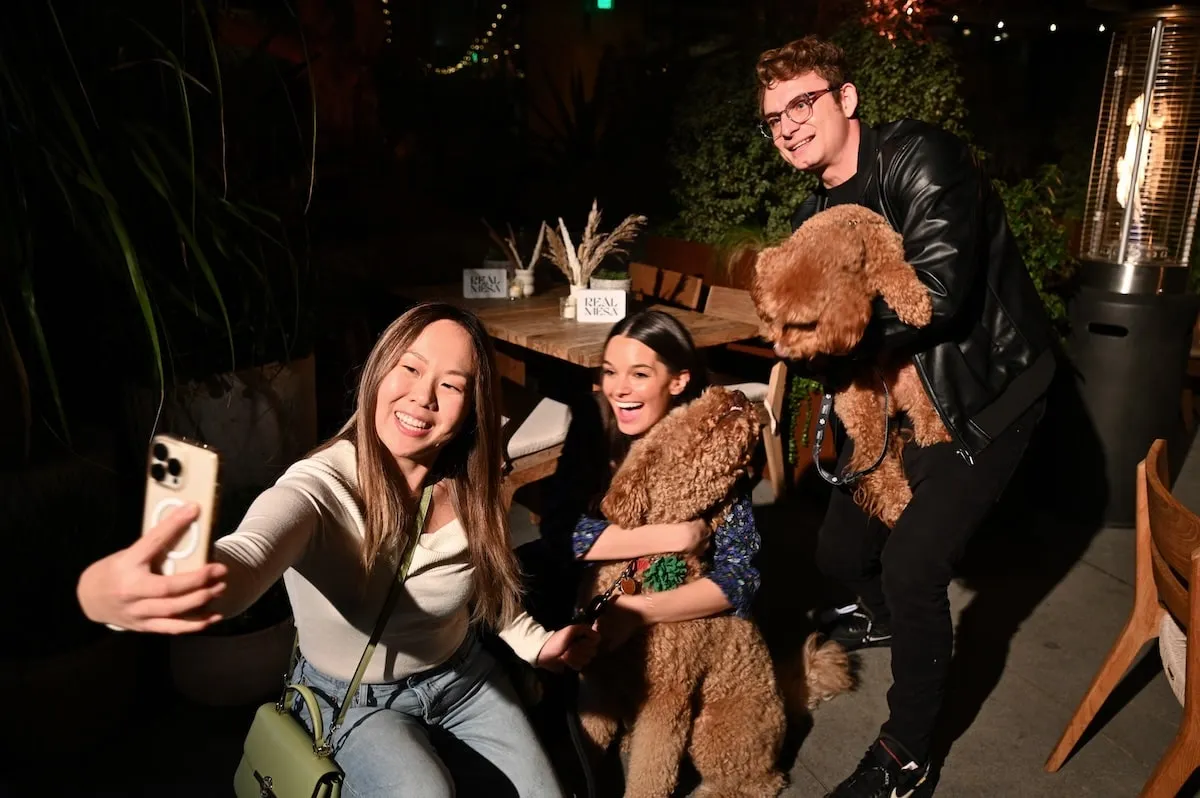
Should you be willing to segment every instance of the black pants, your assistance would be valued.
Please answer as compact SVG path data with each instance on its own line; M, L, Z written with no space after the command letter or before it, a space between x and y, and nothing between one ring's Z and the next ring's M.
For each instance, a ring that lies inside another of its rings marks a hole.
M822 572L852 588L876 619L891 625L893 685L888 693L890 715L881 732L901 743L920 762L928 758L930 740L941 705L953 647L953 628L947 589L955 567L968 541L1003 492L1020 461L1045 407L1041 400L975 457L973 466L957 455L951 443L922 448L909 444L902 454L913 492L913 499L892 530L863 513L846 489L835 489L819 534L816 560ZM839 456L839 471L844 471L854 445L847 439Z

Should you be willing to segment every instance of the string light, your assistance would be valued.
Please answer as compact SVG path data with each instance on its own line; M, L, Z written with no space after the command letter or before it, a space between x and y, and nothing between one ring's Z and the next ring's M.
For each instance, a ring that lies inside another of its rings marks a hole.
M1010 39L1010 34L1007 23L1003 20L998 20L995 24L995 31L992 39L995 43ZM1059 30L1059 26L1056 21L1047 23L1048 32L1056 34ZM962 36L970 36L973 30L965 24L960 29ZM951 15L951 21L957 24L962 20L958 14ZM1100 33L1104 33L1107 29L1106 25L1102 23L1096 28ZM980 21L980 24L991 24ZM1065 30L1070 30L1070 26Z
M486 64L500 61L502 57L510 55L510 50L505 48L502 52L493 52L487 55L483 55L486 45L493 41L493 36L497 32L499 23L503 21L504 15L508 7L507 3L501 3L499 11L482 37L476 37L464 55L455 63L449 66L435 68L430 64L426 64L427 69L438 75L449 75L454 74L468 67L481 63ZM520 43L513 43L510 49L518 51L521 47ZM524 77L524 73L518 69L516 73L518 77ZM382 0L385 4L389 0Z

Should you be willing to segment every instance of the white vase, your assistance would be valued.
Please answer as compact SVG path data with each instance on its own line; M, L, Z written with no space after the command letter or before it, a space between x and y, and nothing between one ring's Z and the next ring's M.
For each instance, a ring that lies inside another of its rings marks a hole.
M521 270L515 270L515 279L521 290L522 297L529 297L533 295L535 286L533 269L529 269Z

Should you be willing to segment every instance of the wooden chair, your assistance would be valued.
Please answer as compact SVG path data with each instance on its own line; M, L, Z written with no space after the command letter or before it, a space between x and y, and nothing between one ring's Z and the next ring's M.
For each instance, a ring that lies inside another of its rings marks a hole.
M730 382L717 377L726 387L742 391L750 400L759 404L762 412L764 448L767 460L768 476L776 499L782 497L786 490L786 472L783 443L783 432L779 427L779 420L782 414L787 388L787 371L785 362L777 360L771 369L768 382ZM758 325L759 320L749 291L718 286L710 286L703 313L708 315ZM772 356L771 350L762 350Z
M502 416L502 437L504 448L503 477L501 499L505 510L510 510L515 492L525 486L547 478L555 473L571 420L571 413L567 404L521 390L514 390L506 384L503 399L505 412Z
M1126 623L1044 767L1051 773L1058 770L1145 644L1158 636L1164 613L1168 613L1187 633L1185 696L1183 715L1177 735L1141 791L1138 798L1173 798L1200 764L1200 555L1200 518L1179 503L1166 486L1168 478L1165 440L1158 439L1151 445L1147 457L1137 466L1136 564L1134 605Z
M640 300L647 296L657 296L659 268L641 263L631 262L628 267L631 280L631 290L635 297Z
M660 270L661 279L658 285L656 296L661 299L681 306L691 310L697 310L700 306L703 287L703 282L701 278L696 276L668 270Z

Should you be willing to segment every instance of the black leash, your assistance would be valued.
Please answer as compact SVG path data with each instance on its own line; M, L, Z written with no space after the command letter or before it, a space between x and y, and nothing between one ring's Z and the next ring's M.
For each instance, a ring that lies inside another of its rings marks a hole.
M870 466L862 470L841 476L826 471L821 464L820 455L833 408L834 394L827 390L823 396L812 453L814 465L822 479L833 486L851 485L878 468L886 455L888 448L888 437L891 427L889 413L890 393L885 379L876 371L883 389L884 399L884 435L882 448L875 460Z
M583 742L583 734L578 712L579 678L578 674L574 674L571 682L573 689L565 702L567 705L566 720L571 739L581 768L587 798L596 798L596 789L595 778L588 755Z
M573 745L583 774L587 798L596 798L596 787L595 778L583 740L583 735L577 709L571 707L572 702L577 707L578 697L579 678L577 674L572 682L575 702L568 701L567 724ZM586 606L576 611L571 620L571 624L592 624L614 599L614 593L624 594L623 581L632 578L636 565L636 559L629 562L618 577L604 592L593 597Z

